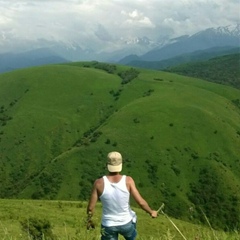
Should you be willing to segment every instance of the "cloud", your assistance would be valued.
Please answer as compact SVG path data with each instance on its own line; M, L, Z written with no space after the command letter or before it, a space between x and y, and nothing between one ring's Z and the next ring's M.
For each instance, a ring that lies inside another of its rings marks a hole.
M36 41L38 39L61 41L76 42L81 43L82 47L103 48L107 47L106 43L116 45L119 40L125 38L148 36L147 37L154 40L164 37L175 37L187 34L193 34L201 30L211 27L223 26L233 24L240 21L239 16L239 1L235 0L180 0L176 1L156 0L100 0L31 0L0 0L0 31L1 29L0 41L6 41L10 38L25 39Z
M121 11L121 14L125 16L127 18L123 24L124 26L125 24L133 27L147 27L153 28L155 27L153 23L151 21L149 17L145 16L144 15L143 13L138 11L138 10L135 9L131 12L129 12Z
M104 41L108 41L112 40L112 38L110 34L108 32L104 27L103 25L99 24L96 31L95 30L95 34L100 40Z

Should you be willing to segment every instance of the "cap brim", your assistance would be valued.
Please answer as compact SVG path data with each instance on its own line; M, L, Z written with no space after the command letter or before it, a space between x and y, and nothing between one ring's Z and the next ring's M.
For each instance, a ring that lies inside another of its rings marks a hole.
M107 167L109 172L121 172L122 170L122 164L116 166L110 165L108 163Z

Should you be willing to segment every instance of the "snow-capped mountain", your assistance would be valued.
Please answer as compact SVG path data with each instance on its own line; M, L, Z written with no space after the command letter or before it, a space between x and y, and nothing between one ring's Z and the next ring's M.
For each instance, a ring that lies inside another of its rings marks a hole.
M232 25L221 27L214 28L210 28L204 31L212 32L216 33L214 34L223 35L228 35L234 37L240 37L240 24L236 24L238 25ZM204 32L203 30L202 32Z
M184 36L174 39L170 42L160 47L154 49L144 54L139 57L140 60L149 61L158 61L171 58L179 55L196 51L200 50L204 50L217 47L231 46L232 47L240 47L240 24L233 26L229 26L214 28L209 28L205 30L196 33L190 36Z

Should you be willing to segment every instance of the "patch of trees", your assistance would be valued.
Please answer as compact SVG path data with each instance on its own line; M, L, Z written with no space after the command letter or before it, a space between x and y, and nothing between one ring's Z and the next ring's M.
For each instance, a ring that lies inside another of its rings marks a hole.
M15 99L10 102L8 107L5 107L3 104L0 108L0 126L4 126L6 125L8 121L12 120L12 117L7 114L7 112L9 109L10 108L14 106L15 106L15 105L18 101L19 100ZM24 93L27 93L29 90L30 89L26 89ZM19 99L22 97L17 98Z
M85 132L84 133L82 138L76 141L73 145L75 147L84 146L88 146L92 141L92 143L97 141L97 140L102 134L102 132L100 131L96 131L97 127L93 127L91 128Z
M181 173L181 172L180 168L178 166L175 161L172 161L171 164L171 168L177 176Z
M112 90L109 92L114 98L116 100L118 100L122 91L122 89L120 89L116 91Z
M85 64L84 67L93 67L97 69L100 69L106 71L108 73L113 74L115 73L117 69L116 65L105 63L100 62L96 61L91 62L93 63ZM133 68L130 68L130 69L123 71L119 72L118 75L122 80L122 84L124 84L128 83L138 76L139 72L139 71Z
M146 170L148 174L148 178L151 184L155 186L157 185L159 178L157 171L158 171L158 165L155 163L154 163L147 159L146 161L145 159L146 166Z
M101 131L95 131L88 135L84 134L84 137L80 139L80 140L77 144L77 145L81 144L79 145L85 145L85 146L90 144L92 142L96 142L98 138L102 133Z
M232 54L214 58L207 61L198 62L183 64L174 67L170 67L166 69L166 71L180 74L188 76L200 78L213 82L221 84L229 85L234 87L240 89L240 72L239 63L240 53L236 54Z
M182 201L177 194L170 189L165 183L162 183L159 190L161 193L163 199L162 201L164 202L165 206L165 213L172 216L176 218L180 218L184 216L186 216L186 212L188 207L187 204ZM158 202L156 206L159 206L159 202Z
M133 121L135 123L140 123L140 120L138 118L134 118Z
M0 115L0 121L2 126L5 126L6 125L8 121L12 120L12 117L6 115L2 115L1 117Z
M116 70L116 65L105 63L100 62L96 61L93 61L91 64L94 68L103 70L107 72L108 73L113 74ZM90 67L90 65L85 64L84 67Z
M20 163L18 167L18 170L14 169L13 170L13 171L9 173L10 180L13 185L15 185L15 183L19 183L22 179L24 179L27 173L27 163L25 162L21 163Z
M205 167L200 170L199 175L199 179L197 183L190 184L191 191L188 195L190 201L195 204L196 208L196 212L194 216L202 222L206 224L206 220L203 214L204 213L211 224L213 228L220 228L226 231L232 231L236 229L240 226L240 213L238 208L238 204L239 200L237 196L230 196L225 193L219 178L218 178L213 169Z
M86 162L81 164L82 173L81 176L79 183L80 190L79 192L79 196L78 196L80 200L84 200L85 201L89 199L89 197L91 194L92 187L95 180L96 179L102 177L106 171L105 166L103 163L103 158L105 161L106 156L103 154L101 150L100 149L97 159L93 162L95 162L94 165L90 165Z
M143 97L150 96L154 91L154 89L149 89L148 91L144 92Z
M240 108L240 99L236 99L232 100L232 103L239 108Z
M0 113L3 113L5 110L5 106L3 104L0 109Z
M0 184L1 189L0 192L0 197L5 198L11 197L16 195L20 192L28 185L31 180L31 175L29 175L28 171L29 163L30 159L26 158L24 158L17 166L13 166L15 165L11 163L11 168L12 170L6 173L6 168L7 164L3 162L2 162L0 170L1 181L5 183L6 184ZM8 157L7 155L6 158L7 160L8 158L8 162L13 162Z
M106 139L105 144L110 144L115 147L117 146L117 142L116 141L112 142L110 139Z
M154 78L154 80L159 81L165 81L161 78Z
M59 191L61 183L62 183L62 178L61 173L56 171L56 172L51 173L44 171L43 171L38 178L34 180L34 181L37 186L37 191L34 192L31 197L34 199L38 199L45 198L53 199Z
M0 109L0 124L1 126L5 126L6 125L8 121L12 120L12 117L7 115L7 113L6 115L7 110L3 104Z
M5 184L0 184L0 197L2 198L6 198L13 197L17 196L19 192L20 192L28 186L29 186L29 182L33 181L33 179L39 174L37 173L27 173L28 169L28 165L26 164L22 164L18 165L14 170L13 165L11 162L11 166L13 169L11 172L6 174L6 164L2 162L2 166L0 169L0 177L1 175L0 183L2 182ZM24 162L29 161L29 159L25 159ZM8 158L7 155L6 158Z
M122 84L126 84L130 82L134 79L139 75L139 71L133 68L132 68L130 69L129 69L125 71L119 72L118 75L122 80Z

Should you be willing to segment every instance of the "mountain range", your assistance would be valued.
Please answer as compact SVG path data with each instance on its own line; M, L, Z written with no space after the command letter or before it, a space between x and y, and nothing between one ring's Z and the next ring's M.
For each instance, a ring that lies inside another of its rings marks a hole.
M12 46L11 51L5 52L2 50L6 47L2 45L0 57L0 72L5 72L20 68L44 64L65 62L72 61L89 61L93 60L113 63L117 63L131 65L144 65L138 62L149 62L154 64L154 62L163 61L177 57L178 59L177 63L181 63L181 56L187 54L188 56L197 52L203 51L203 54L214 49L215 53L219 48L219 55L222 49L232 49L240 46L240 23L233 26L223 26L216 28L209 28L189 36L188 35L180 36L178 38L155 41L151 40L147 36L143 37L137 37L130 39L118 39L120 47L117 51L114 47L108 52L103 52L99 49L95 50L90 47L88 48L83 48L79 43L73 42L56 42L43 39L39 39L35 42L22 42L17 39L10 39L6 42ZM44 57L42 56L42 52L45 52ZM163 65L170 65L163 63Z
M216 55L218 51L221 56L221 51L225 51L231 49L240 47L240 23L235 26L231 26L207 29L199 32L191 36L182 36L178 38L172 40L166 44L160 47L155 48L152 50L140 56L135 55L131 55L127 56L119 61L119 63L131 65L136 65L136 62L151 62L147 65L150 67L151 63L177 58L178 58L178 62L181 62L181 58L188 56L194 55L195 59L198 59L197 54L203 53L202 55L207 54L210 52L215 52Z
M191 36L183 36L179 38L173 39L171 43L164 45L163 47L154 49L140 56L140 60L151 61L158 61L170 58L183 54L194 52L196 51L210 49L216 47L222 47L231 46L240 47L240 24L239 24L235 26L220 27L216 28L212 28L201 31Z

